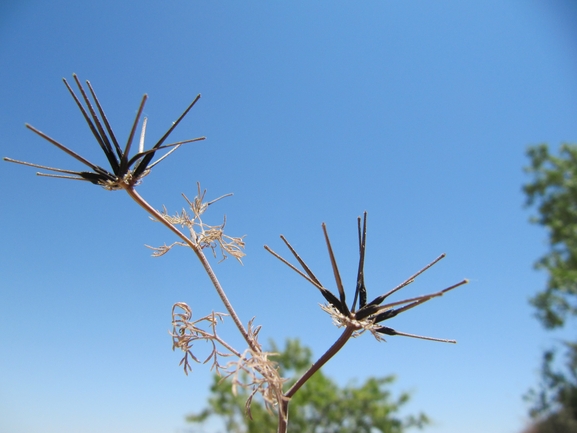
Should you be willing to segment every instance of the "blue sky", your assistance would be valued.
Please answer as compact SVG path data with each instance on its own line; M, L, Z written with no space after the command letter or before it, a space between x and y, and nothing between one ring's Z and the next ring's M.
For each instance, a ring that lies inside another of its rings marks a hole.
M284 233L327 287L334 288L320 224L326 221L346 288L352 293L357 265L356 216L369 212L365 277L370 298L388 290L445 251L448 257L405 290L405 297L439 290L467 276L471 284L394 319L389 325L401 331L459 340L456 346L392 336L380 344L367 335L350 342L324 369L342 384L372 376L398 375L394 390L414 392L406 413L424 411L435 421L431 433L516 433L527 423L527 407L521 396L536 383L541 351L565 334L544 332L526 300L543 287L546 276L531 269L534 261L546 251L546 232L529 224L522 191L526 146L547 141L553 146L577 140L577 29L575 8L565 1L444 1L288 2L124 1L78 2L60 0L51 2L25 1L0 6L0 142L3 156L74 170L82 169L78 163L23 127L26 121L99 164L106 163L60 79L75 73L91 81L118 136L125 139L143 93L149 94L147 143L153 143L199 92L203 97L173 135L175 140L205 135L208 140L183 147L146 177L138 190L152 205L178 211L185 205L180 193L193 197L198 180L213 198L232 191L235 195L211 207L208 222L219 223L226 213L228 234L246 236L244 267L231 259L214 267L244 323L255 315L263 341L298 337L319 356L340 334L319 306L319 292L263 250L264 243L286 256L278 235ZM185 301L198 317L223 308L192 253L183 249L154 260L145 246L174 242L170 233L150 220L123 192L111 193L88 184L36 177L32 168L0 163L1 234L4 246L0 254L0 430L13 433L185 432L184 415L203 408L211 376L207 366L197 366L187 378L178 366L180 354L171 352L170 313L173 302ZM221 334L240 349L244 348L230 320L221 327Z

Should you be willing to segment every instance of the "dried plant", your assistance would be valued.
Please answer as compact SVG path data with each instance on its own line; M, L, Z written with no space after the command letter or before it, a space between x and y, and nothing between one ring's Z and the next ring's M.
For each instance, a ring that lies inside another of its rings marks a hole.
M279 368L276 362L268 358L277 354L276 353L268 352L262 350L262 346L258 343L258 334L261 327L253 327L254 317L248 324L248 328L249 334L259 349L255 351L249 348L239 357L237 361L231 361L227 366L229 373L228 377L232 377L232 389L235 394L238 386L251 390L245 406L248 415L251 416L250 411L250 405L255 394L260 393L265 403L266 408L272 411L283 398L282 388L286 379L282 378L279 373ZM244 373L248 380L243 380L241 373Z
M287 381L280 376L278 365L268 358L277 354L263 351L261 346L258 342L258 334L261 326L253 327L254 318L249 321L247 329L249 336L259 350L247 349L241 354L218 336L216 329L217 324L222 321L226 314L213 312L209 315L193 321L192 316L192 309L185 303L180 302L173 305L172 320L173 329L171 333L173 340L173 349L180 349L185 353L179 365L183 365L185 374L192 370L190 363L190 359L198 363L207 363L212 360L211 369L224 379L232 378L232 390L235 395L238 387L249 389L250 393L246 403L246 412L250 417L250 406L253 398L258 392L262 397L268 410L273 410L277 403L282 397L282 384ZM200 341L210 342L211 351L204 361L200 361L192 352L193 342ZM219 361L219 357L229 357L236 356L236 360L223 365ZM199 326L201 324L208 326L210 330L206 330ZM219 345L226 349L226 352L219 350Z
M91 171L76 171L50 167L8 158L3 158L9 162L35 167L53 173L36 173L42 176L86 181L109 190L123 190L156 221L167 227L179 240L168 245L153 248L153 256L161 256L177 245L192 248L222 301L227 313L213 312L196 320L192 319L192 309L184 302L175 303L172 310L172 330L173 348L185 352L181 362L186 374L191 370L191 360L198 363L211 363L211 368L225 379L231 378L233 391L240 387L251 390L245 407L249 416L251 403L255 395L260 394L269 410L275 410L278 415L278 433L286 433L288 424L288 411L291 398L305 382L342 348L349 339L368 331L379 341L386 335L397 335L452 343L456 341L422 336L397 331L380 323L467 283L466 279L443 290L426 295L383 304L386 298L411 283L421 274L442 259L442 255L395 288L368 303L364 279L364 262L366 243L366 212L362 223L358 220L359 260L356 286L353 301L348 307L344 289L325 225L322 225L339 296L325 288L285 238L281 237L303 270L303 272L266 246L267 250L316 287L328 303L320 307L330 315L335 325L345 329L335 343L286 391L282 390L286 380L280 376L278 366L270 357L274 354L264 351L258 340L259 326L253 326L254 317L244 326L227 297L204 252L209 248L215 257L219 250L223 260L230 255L242 263L244 243L243 237L232 237L224 233L226 217L220 225L208 225L201 218L210 205L230 194L205 202L206 190L202 191L199 182L197 195L192 201L183 195L190 209L170 216L166 209L158 211L139 195L135 189L152 168L183 144L205 140L201 137L164 145L168 137L199 99L199 94L150 150L143 150L147 119L143 118L138 152L131 157L130 150L147 97L143 97L124 148L121 148L101 105L90 83L86 83L97 111L76 75L72 75L85 104L79 99L66 80L64 82L110 165L110 171L94 164L34 127L26 125L32 131L91 169ZM217 333L217 325L230 316L249 347L240 352L224 341ZM207 342L211 350L203 362L192 351L195 342ZM172 148L156 161L152 161L157 151ZM188 229L188 237L178 228ZM225 363L220 358L231 359Z
M284 236L280 236L304 271L300 270L265 245L265 249L303 277L317 288L328 303L320 307L331 316L333 322L336 326L345 328L341 336L321 358L297 381L285 395L289 398L317 371L333 356L342 348L351 337L356 337L368 330L378 341L382 340L381 334L403 336L448 343L456 343L456 340L441 339L400 332L388 327L378 324L392 318L401 313L424 303L433 298L438 297L451 290L467 283L466 279L445 289L429 294L381 305L387 297L410 284L420 275L446 256L443 254L393 289L367 303L367 292L364 280L364 264L366 245L366 229L367 215L365 211L362 226L360 216L358 220L358 233L359 261L355 293L350 309L346 303L346 296L336 261L329 238L326 226L323 222L322 227L339 296L338 297L325 288ZM357 300L359 307L357 311Z
M173 225L179 225L189 230L190 234L189 240L196 244L200 249L210 248L216 258L216 250L219 249L223 260L226 259L228 254L235 258L242 264L242 257L246 256L243 251L245 244L243 240L244 236L240 237L232 237L225 234L224 230L226 222L226 217L221 225L215 226L210 226L202 221L201 216L208 208L208 206L232 194L227 194L208 202L203 201L206 194L206 189L201 193L200 183L197 183L198 190L198 194L192 202L183 194L193 213L192 217L187 213L185 209L173 216L169 215L167 210L163 207L162 215L166 221ZM187 244L182 242L175 242L172 244L159 247L148 247L154 250L153 256L158 257L165 254L176 245L181 246L187 246Z
M179 365L183 365L185 374L192 370L189 359L191 359L198 363L202 362L192 353L193 342L200 341L210 342L212 350L209 355L202 363L212 360L212 368L219 374L225 368L219 362L219 356L227 357L233 354L239 357L242 355L229 345L217 335L216 328L217 324L223 321L226 314L213 312L209 315L193 321L192 318L192 310L186 303L178 302L173 305L172 312L172 323L173 329L171 333L173 340L173 349L180 349L185 353ZM201 328L199 324L204 324L208 326L210 331ZM218 345L222 346L229 352L220 352Z

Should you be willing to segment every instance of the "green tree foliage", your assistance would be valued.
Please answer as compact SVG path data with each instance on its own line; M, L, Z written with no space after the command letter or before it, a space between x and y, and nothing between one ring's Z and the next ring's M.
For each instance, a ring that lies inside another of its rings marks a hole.
M291 402L289 433L400 433L411 427L423 428L429 421L426 415L409 416L403 419L398 417L397 412L409 399L407 392L394 399L387 387L395 380L393 376L381 378L369 378L359 386L353 384L342 387L319 371L296 393ZM260 401L253 401L250 409L252 420L247 417L245 404L250 392L239 388L236 396L232 393L230 383L214 376L208 407L201 412L187 417L187 421L200 425L211 416L217 416L222 419L228 433L264 433L276 431L276 414L268 412ZM310 349L302 346L298 340L288 340L282 353L273 343L270 351L279 354L274 358L278 363L283 377L301 374L312 364L312 354Z
M540 420L539 424L544 426L553 424L557 426L555 431L562 432L577 432L577 343L564 342L566 362L564 368L556 367L555 358L557 350L552 349L544 352L541 370L541 380L538 390L530 390L526 397L533 405L530 412L533 417ZM573 426L568 429L562 429L561 425ZM547 429L537 430L544 433Z
M567 326L569 320L577 315L577 145L562 144L558 156L552 155L545 143L529 148L528 155L532 164L525 170L533 177L532 181L524 186L528 205L537 207L538 215L532 218L533 222L546 228L549 235L549 251L535 263L536 268L546 270L549 276L545 289L530 300L536 309L538 318L547 330ZM577 342L564 342L562 346L566 363L560 366L556 359L558 350L547 350L544 354L539 389L530 391L527 397L533 404L531 415L539 420L530 428L535 432L544 433L552 431L559 432L577 432Z
M563 326L568 317L577 315L577 146L565 144L561 147L559 156L551 155L547 145L543 144L529 148L528 153L532 165L525 170L535 178L523 188L527 196L527 204L537 206L538 214L532 221L546 227L549 233L550 251L535 264L537 268L547 270L549 277L546 288L530 301L536 308L540 319L544 326L550 329Z

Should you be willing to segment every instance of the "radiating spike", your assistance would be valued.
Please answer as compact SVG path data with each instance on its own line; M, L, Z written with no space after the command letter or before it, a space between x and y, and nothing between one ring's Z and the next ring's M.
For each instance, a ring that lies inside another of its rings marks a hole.
M374 331L388 335L395 336L395 335L408 337L426 340L440 342L456 344L456 340L447 339L443 339L412 334L397 331L391 328L386 327L382 327Z
M127 164L129 169L134 162L138 162L141 158L144 153L144 146L145 136L148 117L144 117L141 132L138 149L138 153L134 157L129 160ZM163 158L167 156L179 147L177 146L163 156ZM151 164L147 169L151 169L155 164ZM158 162L160 161L155 161Z
M98 130L100 136L102 140L103 149L108 157L109 156L115 162L110 164L118 166L118 161L114 153L109 139L89 99L76 74L73 74L73 78L74 78L80 91L87 106L91 114L93 120Z
M148 118L146 117L143 118L143 123L141 133L141 135L139 143L138 153L142 153L144 150L145 135L146 131L147 122Z
M41 165L27 162L13 159L12 158L4 157L3 160L10 162L41 169L53 171L62 173L80 175L80 172L62 169L55 168Z
M90 82L87 80L86 82L93 97L98 109L103 121L112 140L117 154L118 160L120 160L122 156L122 150L121 150L117 140L103 109Z
M112 170L116 174L118 174L119 167L118 162L109 144L107 145L104 138L99 131L99 129L102 130L101 125L98 130L89 116L84 107L65 78L63 81L76 103L98 143L108 160ZM91 105L75 73L73 77L76 82L78 87L92 114L93 119L95 118L98 124L99 124Z
M353 303L352 310L354 312L356 308L357 297L359 300L359 308L365 307L366 303L366 288L364 282L364 263L366 244L366 230L367 212L364 212L364 216L363 227L361 231L361 221L360 217L357 219L358 225L359 255L360 253L358 272L357 277L357 281Z
M63 151L84 164L92 168L92 169L96 169L98 166L90 162L81 156L58 142L42 132L32 126L28 124L25 124L26 127L34 132L54 145Z
M63 179L71 180L88 181L93 183L98 184L97 182L81 177L68 176L45 173L37 172L36 174L39 176L43 177L47 177Z
M322 227L325 238L333 271L336 283L339 293L340 297L340 301L343 309L342 313L346 316L350 316L350 312L346 304L346 297L344 289L338 268L330 242L327 231L325 223L322 223Z
M317 281L319 280L314 280L293 265L266 245L264 245L265 250L266 250L282 262L300 275L320 290L320 289L324 287Z
M343 314L348 310L343 309L342 305L338 298L332 294L329 290L323 287L313 274L314 279L307 275L293 265L266 245L263 247L270 253L278 259L300 275L312 284L318 289L326 300Z
M292 246L288 241L283 235L280 235L280 237L304 270L311 279L318 284L318 286L322 287L322 284L310 269Z
M443 253L432 262L427 265L402 283L383 295L379 296L369 303L369 305L378 305L382 303L386 298L394 293L412 283L417 277L437 263L447 255Z
M11 159L13 158L3 157L5 161L41 169L53 171L60 173L72 174L77 176L68 176L37 172L36 174L39 176L48 177L58 178L74 180L91 181L85 177L81 177L87 172L79 172L68 170L55 168L32 163Z
M390 303L380 306L372 304L369 304L356 312L355 317L359 320L375 315L374 319L375 323L392 318L402 312L415 307L434 298L442 296L447 292L460 286L468 283L467 278L461 281L440 291L429 294L406 299ZM398 305L405 305L402 307L394 310L391 308Z
M123 172L128 170L129 166L128 161L128 157L137 126L145 104L148 97L146 93L143 97L133 124L124 152L121 159L121 168Z

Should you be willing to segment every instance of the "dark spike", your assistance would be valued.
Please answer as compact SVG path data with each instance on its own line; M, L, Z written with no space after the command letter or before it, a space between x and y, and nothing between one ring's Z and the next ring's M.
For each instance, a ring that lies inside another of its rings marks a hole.
M461 281L440 291L433 293L399 301L382 306L382 312L376 315L375 319L375 323L388 319L424 303L434 298L442 296L447 292L468 283L467 278ZM402 307L392 310L391 307L398 305L402 305L407 304ZM373 308L376 306L372 306L368 308Z
M430 268L446 256L447 254L443 253L433 261L417 272L402 283L383 295L379 296L369 303L368 305L380 305L387 297L406 286L414 282L415 278L417 277Z
M291 245L286 239L283 235L280 235L281 238L286 245L310 278L316 283L320 286L323 287L319 280L318 279L306 264L301 258Z
M367 212L364 212L364 217L362 231L361 228L361 220L359 216L358 221L358 229L359 251L360 255L356 286L352 309L353 313L356 308L357 297L359 300L359 308L363 308L366 304L366 289L364 281L364 263L366 244L366 232Z
M97 166L84 158L75 152L69 149L68 148L32 126L28 124L25 124L26 127L48 141L63 151L84 164L95 170L98 169L105 170Z
M94 184L99 185L103 184L106 180L101 174L89 172L79 172L82 177L82 178Z
M93 118L100 127L98 129L90 118L84 107L68 83L66 79L63 79L63 81L76 103L89 127L108 160L114 174L118 175L119 166L116 158L109 144L107 145L99 130L102 131L102 128L90 103L75 73L73 77L91 113Z
M393 317L394 317L401 312L400 309L390 309L376 315L374 319L374 323L379 323L383 321L387 320ZM418 304L418 301L417 303L414 304Z
M376 332L392 336L397 335L397 331L394 330L394 329L387 327L383 326L377 329L376 328Z
M147 98L147 94L144 94L136 116L123 154L121 160L120 164L122 172L124 173L128 171L129 164L128 163L128 157L135 132Z
M336 283L339 293L340 297L340 301L342 308L342 312L345 316L350 317L350 312L346 304L346 297L342 283L336 260L333 253L325 223L323 223L322 226L330 258Z
M322 286L319 281L309 269L308 272L310 272L310 276L304 273L274 251L266 245L263 247L270 253L278 259L300 275L312 284L318 289L326 300L343 314L346 315L345 311L342 306L341 302L327 289ZM308 268L292 248L286 239L281 235L281 237L294 254L306 270Z
M394 335L403 336L432 341L442 342L455 344L456 342L455 340L445 339L423 336L412 334L397 331L391 328L382 326L374 331L387 335L396 336Z
M324 298L340 312L345 316L349 316L348 307L347 309L346 304L343 309L343 305L339 299L327 289L324 288L320 290Z
M365 305L365 306L359 309L355 314L355 318L358 320L362 320L378 312L381 308L379 305Z
M118 160L120 160L122 156L122 151L119 145L114 133L110 125L103 109L90 82L87 80L86 82L93 98L96 104L102 119L113 142L117 155Z

